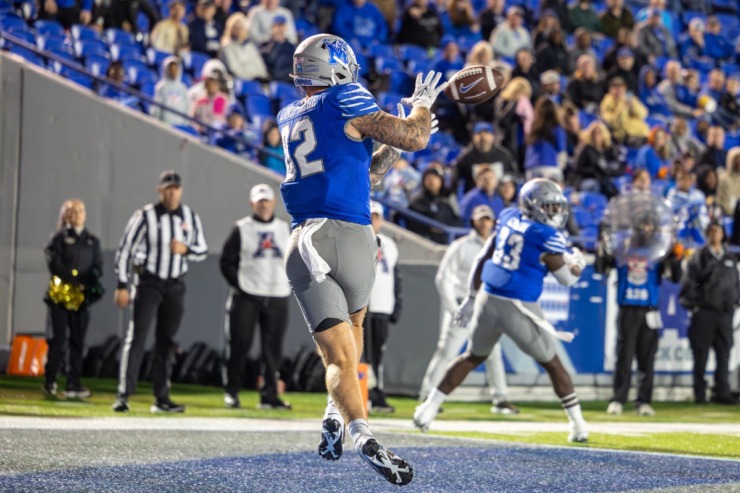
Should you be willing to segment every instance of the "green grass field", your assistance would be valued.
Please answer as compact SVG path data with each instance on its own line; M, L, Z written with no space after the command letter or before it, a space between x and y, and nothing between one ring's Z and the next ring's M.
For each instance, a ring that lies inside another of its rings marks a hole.
M104 417L121 416L112 412L110 407L115 397L116 383L112 380L85 379L85 383L94 393L93 397L84 401L45 397L42 391L42 379L0 376L0 415L51 417ZM187 405L186 417L230 417L283 419L316 418L322 415L325 404L325 395L315 393L291 393L284 396L293 406L293 411L266 411L257 409L259 394L253 391L241 393L242 408L230 409L223 407L223 391L219 388L174 384L172 391L172 399ZM634 436L593 433L587 447L676 453L740 459L740 437L723 435L678 432L674 433L645 433ZM605 401L582 402L585 419L592 423L626 423L633 422L719 424L740 424L740 407L715 405L698 406L688 403L655 403L656 417L645 418L629 412L617 417L605 415ZM564 422L563 412L558 403L554 402L517 402L522 414L511 416L494 415L490 413L490 403L474 403L452 402L445 403L443 413L439 415L438 420L466 420L510 422ZM442 435L538 444L565 445L563 433L541 433L502 434L479 433L438 433ZM126 416L152 417L148 410L152 402L150 383L142 383L136 395L130 398L131 412ZM410 420L417 403L415 399L404 397L392 397L388 400L397 408L393 415L382 414L372 415L373 419L396 418Z

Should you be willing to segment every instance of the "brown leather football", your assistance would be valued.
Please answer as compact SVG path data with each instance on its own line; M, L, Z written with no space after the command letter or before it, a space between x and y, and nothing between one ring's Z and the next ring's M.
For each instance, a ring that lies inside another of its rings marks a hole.
M479 104L492 98L503 86L504 78L503 74L487 66L481 65L477 65L462 69L452 76L449 80L449 85L444 91L446 96L450 99L465 104Z

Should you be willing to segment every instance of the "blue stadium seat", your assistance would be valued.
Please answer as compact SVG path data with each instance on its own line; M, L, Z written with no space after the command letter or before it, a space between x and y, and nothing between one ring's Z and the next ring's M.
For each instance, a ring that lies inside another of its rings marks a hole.
M303 92L291 83L279 81L274 81L269 84L269 90L270 94L273 98L278 100L287 99L297 100L303 98Z
M372 58L380 57L389 58L395 57L396 55L393 49L393 46L386 44L377 43L372 45L368 49L368 56Z
M261 82L254 80L248 80L236 79L234 82L234 92L237 97L246 98L252 95L268 96L268 94L265 90Z
M36 37L33 32L23 29L16 29L14 28L10 30L9 34L18 39L34 46L38 43Z
M408 61L407 65L409 74L410 74L413 81L418 73L426 74L431 69L434 64L432 60L425 58L421 59L413 59Z
M377 101L380 107L385 111L394 115L398 114L397 113L397 104L406 96L402 94L391 92L382 92L378 94Z
M114 45L111 45L110 48L111 57L113 61L127 61L132 60L143 61L143 56L142 58L141 52L138 46L132 45L123 45L118 44Z
M314 35L320 33L319 28L314 24L304 18L300 18L295 21L296 30L300 40L302 40Z
M123 45L135 45L137 44L135 35L129 32L127 32L121 29L114 28L110 28L105 31L104 36L105 41L110 45L116 44Z
M247 114L251 117L255 116L274 117L272 102L270 98L264 95L256 94L251 94L246 99L246 106Z
M107 46L103 41L87 40L74 41L74 52L76 57L79 58L84 59L90 56L106 56L108 53Z
M156 84L159 78L156 72L151 69L147 67L132 67L127 70L128 79L130 83L139 86L152 83Z
M127 74L134 70L139 70L150 69L145 63L140 60L132 59L127 60L123 60L122 64Z
M182 60L185 70L189 71L195 77L199 78L201 74L202 67L209 59L208 55L196 52L187 52L183 54Z
M9 50L10 52L23 58L27 61L33 64L41 67L45 67L44 61L42 57L38 55L34 52L26 48L21 47L16 45L12 45Z
M141 85L140 91L150 99L154 99L155 93L156 83L146 83ZM150 104L143 100L140 102L145 113L150 113Z
M25 20L19 16L15 14L7 14L0 17L0 28L4 31L9 31L12 27L21 28L27 28L28 26Z
M598 120L598 115L588 112L579 110L578 115L580 128L584 129L588 127L594 121ZM561 86L564 87L566 86Z
M100 40L100 36L98 32L94 29L90 27L77 24L72 26L71 29L72 38L75 40Z
M740 18L736 13L730 14L717 13L716 16L719 22L722 27L722 33L727 36L731 40L735 40L740 34Z
M645 122L650 129L656 126L664 128L667 128L666 121L665 119L659 116L653 116L649 115L645 118Z
M368 59L364 54L360 52L355 52L356 56L357 62L360 65L359 74L360 77L366 77L369 73L369 63ZM367 85L366 83L362 85Z
M375 60L375 69L378 74L389 74L394 71L399 71L404 70L399 60L394 57L390 58L384 57L376 57Z
M67 77L67 79L75 83L88 89L93 89L93 79L90 77L81 73L70 73Z
M69 75L78 72L68 66L68 64L64 64L57 60L49 59L47 63L48 66L52 71L65 77ZM52 52L57 58L65 60L69 62L73 62L74 66L79 66L75 57L71 54L67 52Z
M713 61L703 59L695 58L691 58L689 61L689 67L697 71L701 74L707 73L714 69L715 65Z
M183 132L196 137L200 137L200 135L197 129L196 129L190 125L174 125L173 128L177 129Z
M599 211L603 211L607 206L608 200L605 195L599 193L589 192L582 192L579 194L579 198L581 206L591 212Z
M39 20L34 23L34 27L40 35L51 37L64 37L65 35L64 29L61 24L55 21L49 21Z
M172 56L172 54L154 49L155 48L148 48L146 52L146 57L148 65L152 67L157 70L161 70L161 66L163 62L167 57Z
M92 74L104 77L110 64L110 60L104 56L90 56L85 59L85 66Z
M66 51L72 53L73 46L72 46L67 38L61 37L45 37L39 36L37 39L37 45L39 49L50 51Z
M461 52L465 54L469 53L475 44L481 41L480 33L472 33L465 36L458 37L456 41Z
M410 95L412 92L414 86L412 80L406 72L402 71L394 71L388 75L388 88L389 92L393 92L401 94Z
M405 62L412 60L418 60L425 59L429 58L427 50L419 46L410 44L406 44L404 45L400 45L398 50L400 59Z

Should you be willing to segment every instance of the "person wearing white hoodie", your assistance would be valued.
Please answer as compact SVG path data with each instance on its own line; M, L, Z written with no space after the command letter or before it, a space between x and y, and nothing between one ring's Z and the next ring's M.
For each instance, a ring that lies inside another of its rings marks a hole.
M267 80L269 76L265 64L256 44L251 40L246 16L239 11L228 18L222 41L221 58L232 75L242 80Z
M192 111L197 104L198 101L207 96L205 85L205 81L209 78L214 78L221 82L221 89L227 96L229 104L235 103L235 99L233 91L229 86L231 81L224 63L218 59L211 59L205 62L201 71L199 82L190 87L188 91L189 106Z
M154 99L155 101L181 113L188 114L189 110L188 90L186 85L181 81L182 69L178 57L174 56L169 56L162 61L162 79L155 85ZM173 125L185 125L189 124L187 119L170 111L167 111L156 105L151 105L150 110L151 115L168 124Z

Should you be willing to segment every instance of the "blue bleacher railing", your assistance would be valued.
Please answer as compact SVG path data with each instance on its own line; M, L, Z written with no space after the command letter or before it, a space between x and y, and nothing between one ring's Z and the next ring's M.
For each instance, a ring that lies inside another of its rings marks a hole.
M112 81L101 75L95 74L76 61L67 59L50 52L40 49L33 44L5 31L0 30L0 38L5 40L5 50L9 49L12 44L30 51L44 59L47 63L52 62L60 64L64 67L91 79L99 84L113 87L139 100L147 107L154 106L178 116L193 124L196 128L200 128L204 131L206 142L212 142L215 137L224 133L224 129L212 126L155 100L130 86ZM249 148L273 157L282 158L280 155L240 136L231 136L234 140L245 145Z

